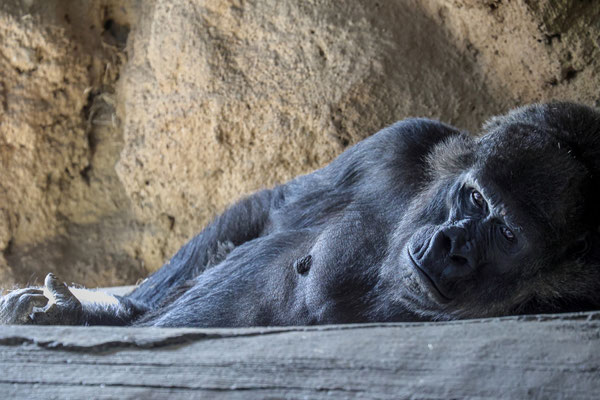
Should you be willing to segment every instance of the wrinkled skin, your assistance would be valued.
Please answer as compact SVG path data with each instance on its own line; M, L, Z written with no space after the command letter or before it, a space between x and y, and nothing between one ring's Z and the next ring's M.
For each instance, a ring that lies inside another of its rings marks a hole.
M135 325L152 326L235 326L315 324L390 321L436 320L592 309L600 305L600 243L599 238L600 114L588 107L567 103L528 106L488 121L479 140L447 125L424 119L411 119L398 122L350 148L327 167L268 190L261 191L233 205L180 250L165 266L145 280L132 294L107 301L88 301L50 275L45 282L45 295L35 287L12 292L0 299L0 321L6 323Z

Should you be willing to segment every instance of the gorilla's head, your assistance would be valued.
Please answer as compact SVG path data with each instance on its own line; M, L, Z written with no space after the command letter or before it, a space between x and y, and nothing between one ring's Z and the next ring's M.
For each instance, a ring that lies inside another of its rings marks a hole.
M598 232L600 208L600 114L583 106L565 103L553 103L520 108L503 117L495 117L484 126L484 134L478 141L458 136L438 146L429 158L432 177L431 183L414 202L411 210L412 236L406 238L403 250L406 263L409 267L405 279L409 281L410 298L414 308L424 315L449 318L546 311L567 311L600 305L600 236Z

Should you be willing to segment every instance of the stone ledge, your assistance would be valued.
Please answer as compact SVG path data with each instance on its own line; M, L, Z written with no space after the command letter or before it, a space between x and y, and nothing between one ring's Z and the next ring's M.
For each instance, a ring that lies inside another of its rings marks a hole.
M600 312L499 318L435 323L412 323L232 329L172 329L150 328L0 326L0 390L9 398L140 398L266 398L462 398L596 398L600 388Z

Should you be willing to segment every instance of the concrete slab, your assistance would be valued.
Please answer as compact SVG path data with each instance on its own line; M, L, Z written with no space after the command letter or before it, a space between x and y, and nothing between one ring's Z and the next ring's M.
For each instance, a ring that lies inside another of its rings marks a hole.
M600 312L501 318L448 322L233 329L188 329L39 326L0 326L0 392L3 398L241 398L358 398L362 399L435 398L562 398L597 399L600 391Z

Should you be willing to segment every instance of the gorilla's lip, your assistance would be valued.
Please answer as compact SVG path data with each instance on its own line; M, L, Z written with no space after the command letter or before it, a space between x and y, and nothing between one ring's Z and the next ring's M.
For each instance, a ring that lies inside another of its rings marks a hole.
M449 302L452 299L443 294L434 281L425 270L421 268L417 262L414 259L409 249L407 249L408 256L410 260L422 281L424 282L427 287L434 295L438 299L443 303Z

